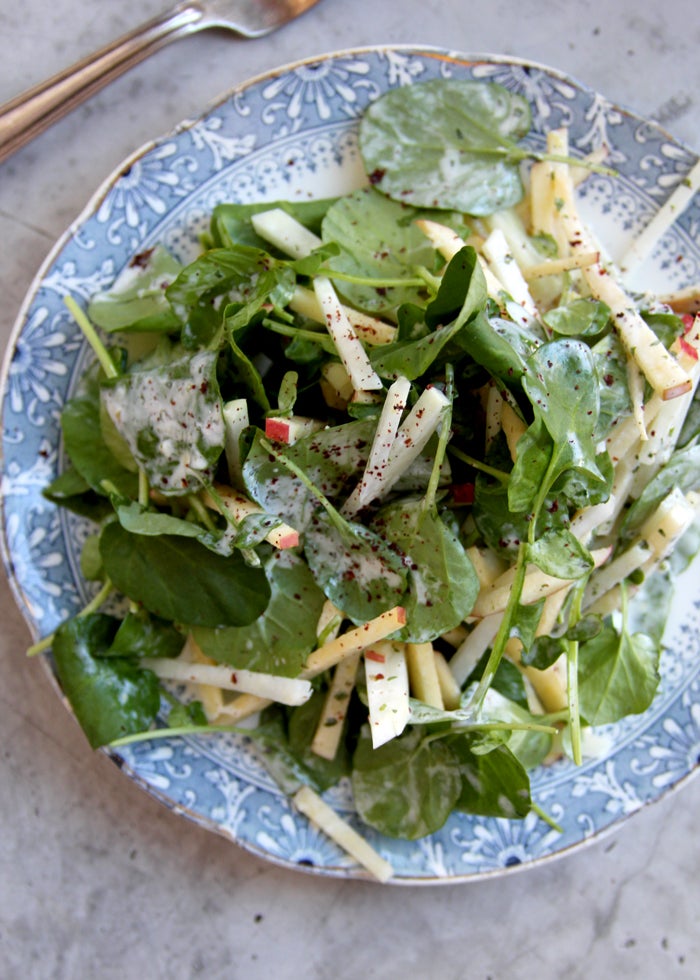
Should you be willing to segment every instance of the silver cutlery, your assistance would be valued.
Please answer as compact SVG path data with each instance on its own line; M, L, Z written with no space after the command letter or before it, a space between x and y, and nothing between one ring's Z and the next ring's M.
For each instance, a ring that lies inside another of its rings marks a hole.
M174 39L209 28L228 29L245 38L258 38L277 30L315 5L319 0L194 0L180 3L163 15L156 17L47 80L26 91L0 107L0 163L107 84Z

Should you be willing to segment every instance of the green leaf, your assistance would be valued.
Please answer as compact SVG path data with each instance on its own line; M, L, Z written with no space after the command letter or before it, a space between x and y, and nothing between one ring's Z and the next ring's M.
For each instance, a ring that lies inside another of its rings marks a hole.
M362 820L382 833L395 838L413 840L429 835L442 827L460 797L462 784L459 761L444 741L427 739L420 730L411 729L374 750L367 727L362 729L353 760L352 786L355 805Z
M429 239L413 224L418 212L404 204L391 201L370 187L357 190L339 200L330 207L323 221L322 236L325 243L334 242L340 246L340 254L329 263L332 269L350 276L374 279L415 279L415 266L432 268L435 261L435 251ZM371 285L337 280L335 284L337 290L358 308L378 313L392 313L402 303L423 300L424 287L410 283L378 289Z
M482 816L492 816L510 819L522 819L529 813L531 806L529 777L523 765L506 744L497 744L488 752L474 752L475 736L466 734L449 740L450 748L459 761L462 787L455 809Z
M577 298L561 306L556 307L543 314L543 320L552 331L562 336L583 337L593 337L599 334L606 328L611 312L609 307L603 302L588 298Z
M595 564L588 549L566 528L547 530L526 548L528 559L548 575L563 579L578 579L589 573Z
M323 758L312 751L311 742L316 732L325 703L326 692L318 689L307 702L291 711L289 716L288 729L289 746L309 772L313 773L315 783L322 791L336 785L342 777L349 775L351 771L351 760L346 741L341 739L336 756L330 760Z
M406 555L404 562L408 569L408 599L403 601L407 608L407 625L401 633L402 640L417 643L432 641L445 632L459 625L471 612L479 590L479 581L470 559L459 540L435 512L424 510L422 498L404 498L382 509L372 525L383 538Z
M166 289L175 279L182 269L182 265L163 246L157 245L134 257L126 268L122 271L108 291L97 294L91 298L87 308L87 314L94 324L108 332L169 332L180 328L181 322L166 299Z
M230 558L214 554L195 540L167 535L153 537L130 534L116 522L111 522L103 529L100 546L105 572L118 590L134 601L142 603L150 612L161 618L188 625L215 626L241 626L251 622L264 612L270 596L270 589L263 571L249 567L236 551Z
M165 363L139 367L128 374L103 384L102 401L112 421L128 445L134 458L147 474L150 484L164 493L180 494L201 488L202 480L211 482L215 465L224 449L225 435L220 393L216 374L218 354L205 351L192 356L186 355Z
M121 622L111 645L102 655L112 657L162 657L175 658L181 653L185 640L183 635L169 622L140 611L136 613L130 611Z
M407 572L402 555L397 552L392 542L360 524L348 524L349 530L344 532L337 528L325 512L318 512L306 528L304 540L304 553L315 579L326 595L353 622L360 624L403 602L406 588Z
M102 613L75 618L59 626L54 636L53 655L59 682L92 747L96 748L123 736L147 730L155 719L160 703L159 685L154 673L136 667L125 658L103 656L112 644L118 625L117 620Z
M526 331L513 322L497 317L488 317L485 312L473 317L455 340L475 362L509 387L515 386L527 370L526 361L538 347L538 338L530 331Z
M613 627L608 625L595 637L579 647L579 697L581 714L591 726L616 722L629 715L642 713L650 706L658 686L659 646L651 637L641 633L631 634L624 628L619 635Z
M300 222L311 231L320 235L321 222L328 208L335 199L325 199L291 202L286 201L264 202L249 204L242 204L227 202L214 207L210 221L210 234L215 247L231 248L240 245L261 249L269 249L269 243L258 236L253 227L250 219L252 215L273 209L282 209Z
M123 467L116 459L104 442L98 403L86 398L73 398L66 403L61 414L61 424L65 448L75 470L96 494L104 495L103 481L108 481L126 496L136 497L138 490L138 479L136 475Z
M364 419L337 426L332 426L296 441L293 445L285 447L285 456L302 469L311 482L332 502L349 493L364 468L376 425L376 420ZM301 532L318 509L318 503L308 489L297 476L291 473L261 445L262 434L257 430L243 467L243 474L248 494L269 513L278 515Z
M474 249L467 246L455 255L444 272L436 298L426 307L425 320L429 332L415 340L399 340L393 343L376 347L370 353L370 359L374 368L381 377L394 379L402 375L413 381L427 372L431 368L447 346L456 339L467 323L484 308L488 297L485 280Z
M274 551L265 563L265 572L271 588L270 601L262 614L247 626L218 628L195 627L193 631L194 638L205 654L219 663L286 676L297 676L309 654L316 646L316 627L325 598L304 561L295 553Z
M529 131L531 120L528 101L496 84L442 79L392 89L371 104L360 121L360 147L366 170L375 187L392 198L416 206L450 209L474 215L485 215L516 204L523 194L518 164L526 153L515 143Z

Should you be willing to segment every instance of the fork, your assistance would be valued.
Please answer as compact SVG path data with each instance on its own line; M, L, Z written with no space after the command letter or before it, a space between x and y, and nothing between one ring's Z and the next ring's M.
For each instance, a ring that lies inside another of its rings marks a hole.
M259 38L281 27L315 5L319 0L193 0L179 3L169 11L149 21L49 79L26 91L0 107L0 163L107 84L172 40L208 28L229 29L246 38Z

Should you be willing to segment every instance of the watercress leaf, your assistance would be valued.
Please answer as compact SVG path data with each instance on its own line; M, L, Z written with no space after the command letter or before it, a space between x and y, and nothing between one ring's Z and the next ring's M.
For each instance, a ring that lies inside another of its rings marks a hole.
M502 691L493 686L487 692L481 712L483 721L499 722L512 727L501 744L506 745L524 767L529 770L541 764L552 748L553 733L526 727L536 725L541 726L542 718L532 714L527 705L510 698ZM490 747L486 740L472 746L474 753L488 751ZM463 701L471 697L468 691L462 695Z
M236 337L236 314L231 311L235 308L228 306L226 310L224 316L228 342L227 347L228 358L227 367L236 386L243 389L250 398L259 406L263 413L268 413L271 407L264 380L254 361L240 346Z
M352 782L353 796L358 813L364 822L390 837L413 840L429 835L442 827L460 796L462 783L459 761L443 740L427 740L419 729L408 729L400 736L374 750L369 731L366 725L361 731L353 762Z
M320 235L321 222L329 206L335 198L325 198L316 200L291 202L287 201L263 202L248 204L227 202L214 206L210 221L210 236L215 247L230 248L240 244L262 249L269 249L269 244L257 235L250 220L252 215L272 209L281 209L295 218L311 231Z
M543 314L543 320L553 332L562 336L583 337L593 337L601 333L607 326L611 312L609 307L603 302L589 298L577 298L563 305L553 308Z
M631 634L624 628L618 633L613 626L607 625L596 637L582 644L579 649L579 698L581 714L590 725L606 724L618 721L629 715L642 713L650 706L659 684L659 647L652 637L639 633Z
M407 625L401 632L401 639L415 643L428 642L460 624L470 613L479 591L479 581L471 561L457 536L450 530L437 513L424 508L422 498L403 497L398 501L382 509L371 525L386 540L405 554L408 571Z
M42 495L48 500L55 504L98 523L111 512L111 506L104 496L99 495L92 490L87 482L74 467L70 466L42 489Z
M488 298L488 292L485 278L475 249L470 246L464 246L452 257L442 274L437 294L426 307L425 316L427 326L434 330L440 325L457 321L460 325L464 325L485 308Z
M566 637L544 636L535 637L530 647L523 650L521 656L521 662L524 666L528 666L540 670L545 670L558 660L561 655L566 652L567 646Z
M491 689L498 692L510 701L527 709L527 696L522 674L514 664L505 658L502 658L493 677L491 684ZM482 676L486 667L490 651L486 651L480 658L467 678L464 686L468 687L479 680ZM521 610L527 610L535 607L520 607Z
M140 368L103 384L102 399L106 410L128 445L134 458L145 471L152 486L166 494L180 494L201 488L202 480L210 483L217 462L224 448L225 434L220 393L216 374L218 354L204 351L191 356L181 356L170 362Z
M203 705L200 701L195 700L187 703L179 703L172 706L168 713L167 724L169 728L178 728L191 726L206 725L208 721Z
M273 258L263 249L242 245L236 245L229 248L210 249L183 269L166 291L166 296L181 320L185 322L192 311L201 306L212 306L216 297L225 297L242 302L258 297L263 292L270 292L278 280L279 270L284 270L287 264Z
M285 456L302 469L309 479L331 502L349 492L364 468L376 425L376 419L362 419L339 426L332 426L297 440L292 446L285 446ZM268 512L279 516L301 532L305 528L319 505L308 489L298 477L290 472L261 444L262 432L256 430L243 467L243 477L249 495Z
M599 465L595 435L598 416L600 383L589 347L579 340L563 339L545 343L530 356L528 363L529 370L522 378L523 388L531 403L536 418L540 418L552 437L553 451L548 478L551 485L557 477L568 469L575 469L586 475L590 482L609 489L608 482Z
M363 187L338 200L328 210L322 224L323 243L334 242L340 246L340 254L329 263L332 269L356 277L379 279L414 279L416 265L432 268L435 260L435 251L429 240L413 223L418 213L407 205L389 200L371 187ZM378 289L373 286L337 280L335 284L338 291L355 306L372 312L392 315L400 304L407 302L422 302L425 288L410 283Z
M475 493L472 514L479 533L486 544L498 554L507 559L514 559L517 554L521 541L526 540L528 531L527 512L517 513L512 510L509 504L509 484L505 484L479 473L475 482Z
M403 605L407 582L407 570L401 553L382 536L360 524L350 522L346 531L339 529L325 512L317 512L305 530L304 541L304 553L315 579L328 598L354 623L362 623L397 605Z
M642 310L642 317L651 328L665 347L669 348L676 339L684 333L684 324L682 318L675 313L658 311Z
M530 649L535 639L536 631L539 625L545 600L541 599L537 602L528 605L518 604L515 609L510 631L510 636L519 639L524 650ZM522 699L509 694L512 700L520 702ZM501 666L513 666L503 660Z
M316 646L316 627L325 598L303 559L291 551L273 551L263 565L271 590L270 600L264 612L248 625L220 628L194 627L193 637L205 654L217 662L233 666L286 676L298 676L308 655Z
M150 615L144 611L128 612L120 624L110 646L101 656L118 657L164 657L175 658L181 653L185 638L170 622Z
M195 540L172 535L146 536L130 534L114 520L105 526L101 534L100 549L106 574L118 590L134 601L142 603L145 608L156 616L179 623L204 626L247 625L264 612L270 596L270 587L262 570L249 567L237 551L229 557L218 556Z
M450 748L460 762L461 790L455 809L482 816L492 816L510 819L523 819L531 809L530 786L527 770L506 744L497 744L489 751L484 753L475 751L475 736L466 734L449 739Z
M126 496L136 496L138 492L138 477L132 472L126 469L117 461L104 442L98 402L85 398L74 398L66 402L61 414L61 425L65 449L75 470L96 494L105 495L102 486L104 480L108 481L116 487Z
M149 509L144 507L135 501L125 502L113 497L117 518L124 529L134 535L156 536L163 535L179 536L195 539L218 553L230 553L233 546L227 547L222 535L210 531L195 522L189 521L169 513Z
M452 258L443 275L437 295L427 306L424 316L425 331L420 330L420 336L373 348L369 355L372 365L381 377L394 379L402 375L413 381L428 371L435 363L446 348L452 351L452 343L459 335L466 323L484 308L488 297L485 280L474 249L466 246ZM407 333L407 324L404 317L402 333ZM463 356L463 350L459 350L458 356Z
M565 527L546 531L527 547L527 556L529 560L547 574L563 579L578 579L587 574L594 567L594 561L588 549Z
M455 340L473 360L495 377L508 386L514 386L526 371L526 360L537 348L539 341L531 332L526 332L516 324L508 320L488 315L484 311L472 318Z
M435 79L416 85L403 86L389 91L369 106L360 123L360 147L366 171L377 188L390 197L419 206L450 209L474 215L485 215L518 203L523 193L518 164L525 153L514 143L529 131L531 120L529 106L525 99L496 84L442 79Z
M632 406L628 383L627 354L616 333L610 332L604 336L592 346L591 351L601 383L599 387L599 397L600 401L599 416L595 436L597 440L604 438L610 431L613 425L630 415Z
M312 772L308 770L297 754L290 749L285 713L280 705L273 705L262 713L260 723L248 733L258 751L260 760L283 792L291 797L302 785L309 784L320 792L322 787L316 784Z
M181 322L166 299L166 290L182 270L182 265L161 244L137 254L118 276L109 290L95 294L88 303L87 314L93 323L107 332L170 332L180 328Z
M515 514L526 513L531 511L547 473L554 453L553 441L542 418L538 416L517 442L516 456L507 489L509 509Z
M123 658L102 656L112 643L118 624L115 618L100 613L73 618L56 629L53 644L53 656L59 682L93 749L106 744L119 737L147 730L155 719L160 704L159 685L154 673L139 668Z

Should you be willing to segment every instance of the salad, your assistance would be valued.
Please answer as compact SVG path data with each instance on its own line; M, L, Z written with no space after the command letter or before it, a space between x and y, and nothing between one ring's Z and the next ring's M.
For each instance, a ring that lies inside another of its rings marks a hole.
M349 780L361 821L389 836L415 840L440 828L453 810L518 819L532 811L528 771L566 753L577 763L593 748L595 728L647 709L656 693L661 642L673 577L697 550L699 451L697 289L664 297L630 294L623 272L679 213L672 200L617 270L578 213L575 186L606 158L571 159L564 129L549 134L546 154L523 145L530 123L527 101L495 84L438 80L391 91L372 104L359 124L367 186L336 200L217 205L198 258L184 267L161 246L135 256L108 292L95 295L85 309L67 301L97 357L61 414L64 449L70 464L44 491L49 499L95 521L81 558L84 577L100 583L95 600L33 649L51 649L58 679L93 748L180 733L244 730L283 790L380 878L392 872L318 795L342 779ZM103 607L116 594L125 597L117 615Z

